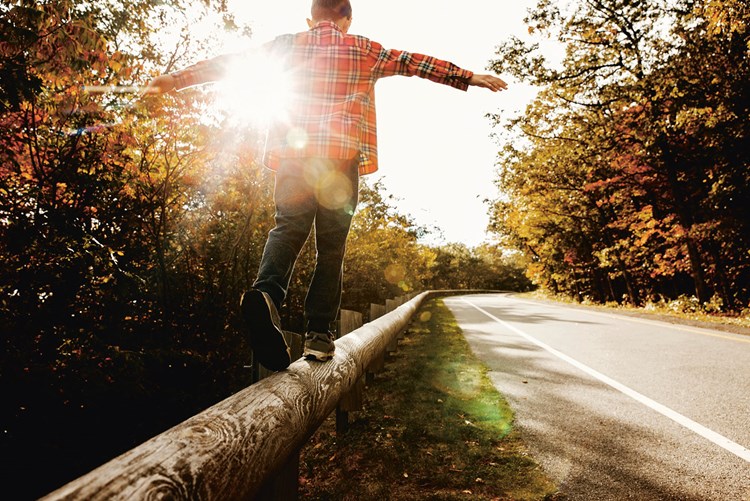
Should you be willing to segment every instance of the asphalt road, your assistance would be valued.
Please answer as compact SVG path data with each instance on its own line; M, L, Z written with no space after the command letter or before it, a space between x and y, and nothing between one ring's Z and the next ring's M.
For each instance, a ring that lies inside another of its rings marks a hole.
M453 312L474 352L488 365L493 383L514 408L517 424L533 454L559 486L566 500L691 500L750 501L750 336L740 335L521 299L503 293L445 298L445 303Z

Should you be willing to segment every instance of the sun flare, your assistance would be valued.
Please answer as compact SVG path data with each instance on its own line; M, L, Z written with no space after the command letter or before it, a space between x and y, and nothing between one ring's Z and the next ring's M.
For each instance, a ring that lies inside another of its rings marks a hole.
M227 76L218 87L218 106L239 123L264 127L276 122L287 120L292 98L292 82L289 73L284 67L281 61L265 54L254 54L238 57L229 69Z

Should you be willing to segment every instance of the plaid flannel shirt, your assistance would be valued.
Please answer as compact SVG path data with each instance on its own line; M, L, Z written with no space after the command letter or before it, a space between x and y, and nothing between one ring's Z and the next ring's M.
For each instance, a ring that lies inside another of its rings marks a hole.
M363 175L378 170L376 116L373 84L380 78L397 75L416 76L463 90L468 89L468 81L474 73L447 62L425 55L395 50L386 50L378 43L361 36L346 34L332 21L321 21L308 31L296 34L283 35L262 46L262 50L283 61L293 80L294 96L288 120L270 125L263 163L272 170L277 169L280 159L313 157L343 159L349 159L359 155L359 172ZM220 56L196 64L174 74L177 89L222 79L234 56Z

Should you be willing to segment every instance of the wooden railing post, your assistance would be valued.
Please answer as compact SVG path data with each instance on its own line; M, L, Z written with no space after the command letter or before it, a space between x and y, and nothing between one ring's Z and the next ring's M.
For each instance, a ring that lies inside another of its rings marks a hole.
M400 306L399 299L387 299L385 305L386 313L393 311ZM387 353L390 354L396 352L398 348L398 338L394 337L387 347Z
M337 433L345 433L349 427L349 412L353 412L362 410L364 389L365 384L364 377L360 377L349 392L343 395L336 409L336 427ZM354 331L363 325L363 317L361 313L347 310L341 310L338 336L339 338L349 333Z
M382 353L377 356L367 369L366 378L366 383L372 383L374 380L375 374L382 372L384 370L385 360L385 353ZM380 317L386 314L386 309L385 305L375 304L370 304L370 314L369 321L371 322Z
M398 305L400 306L404 304L410 300L407 294L396 298L397 302L398 300ZM403 339L406 331L406 329L402 329L397 338L399 340Z

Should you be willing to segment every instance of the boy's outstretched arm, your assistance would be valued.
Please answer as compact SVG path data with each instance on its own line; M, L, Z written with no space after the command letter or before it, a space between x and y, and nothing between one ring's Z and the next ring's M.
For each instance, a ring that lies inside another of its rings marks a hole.
M470 86L474 86L486 88L496 92L504 90L507 90L507 83L501 79L492 75L486 74L478 75L480 74L474 74L467 81Z
M239 54L227 54L203 61L197 63L182 70L172 73L159 75L151 80L144 90L142 94L160 94L220 80L224 78L232 65L236 63L243 56ZM244 54L250 54L250 50Z
M467 90L467 86L475 86L487 88L495 92L507 89L507 83L501 79L489 74L475 74L471 71L461 68L450 62L441 60L427 55L392 49L384 49L380 44L370 41L370 56L376 60L373 69L375 77L379 78L397 75L410 76L416 76L463 90Z
M176 86L175 78L170 74L163 74L152 79L145 88L142 93L145 94L160 94L169 92L175 90Z

